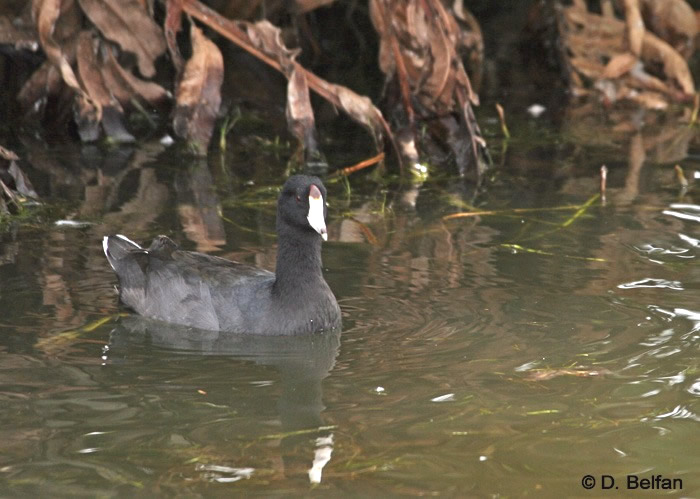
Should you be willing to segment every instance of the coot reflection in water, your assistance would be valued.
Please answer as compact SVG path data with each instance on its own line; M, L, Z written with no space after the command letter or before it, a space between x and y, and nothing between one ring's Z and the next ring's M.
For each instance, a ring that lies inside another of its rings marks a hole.
M282 432L281 451L286 470L308 470L309 479L313 482L320 482L323 466L330 460L333 438L332 430L324 426L322 415L324 409L322 383L334 367L340 344L340 331L331 331L321 334L290 336L270 336L231 334L170 324L137 316L121 317L110 335L108 358L117 363L120 357L127 357L132 349L145 345L186 355L227 357L239 361L249 361L259 365L273 367L280 374L281 390L277 404ZM308 430L319 429L314 433L316 445L300 453L299 446L309 446L309 432L298 430ZM230 399L215 402L235 408L237 403L235 391L228 391ZM232 370L231 378L237 374Z

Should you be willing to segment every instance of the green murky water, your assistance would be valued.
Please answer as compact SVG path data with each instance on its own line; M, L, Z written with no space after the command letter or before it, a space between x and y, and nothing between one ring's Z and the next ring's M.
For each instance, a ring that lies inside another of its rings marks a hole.
M700 266L700 208L695 190L679 193L671 161L682 161L688 177L699 163L692 143L678 159L657 155L660 146L641 136L607 139L603 146L571 146L567 141L543 139L539 146L515 141L501 154L485 190L473 199L457 178L432 179L421 185L379 186L361 173L350 178L351 192L341 183L329 183L330 241L324 247L325 272L345 314L343 335L308 338L230 338L213 334L177 331L167 326L117 315L116 280L102 254L100 236L118 230L141 242L164 232L185 246L270 268L274 263L274 204L281 166L274 157L235 158L233 163L258 162L234 176L219 166L188 162L158 145L110 152L28 149L22 152L39 191L75 200L65 212L91 224L79 228L47 222L5 229L0 240L0 495L53 497L289 495L348 496L444 495L449 496L612 496L641 492L628 489L627 475L652 480L636 484L660 487L677 478L671 496L700 496ZM605 202L592 198L599 193L598 169L603 162L611 168ZM444 220L443 216L464 210L471 203L485 215ZM597 480L591 492L581 486L585 474Z

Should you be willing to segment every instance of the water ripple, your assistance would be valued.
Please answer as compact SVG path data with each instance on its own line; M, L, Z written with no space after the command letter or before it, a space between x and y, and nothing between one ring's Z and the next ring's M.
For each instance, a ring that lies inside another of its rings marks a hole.
M665 288L679 291L683 291L684 289L680 281L671 281L663 279L647 278L642 280L621 284L617 286L620 289L650 288Z
M688 392L691 394L696 396L700 396L700 379L698 379L688 388Z
M664 210L662 213L666 215L672 216L679 219L700 222L700 205L679 203L675 203L670 205L671 210Z
M655 417L655 420L670 419L689 419L700 423L700 417L692 411L683 406L679 405L667 413L661 414Z

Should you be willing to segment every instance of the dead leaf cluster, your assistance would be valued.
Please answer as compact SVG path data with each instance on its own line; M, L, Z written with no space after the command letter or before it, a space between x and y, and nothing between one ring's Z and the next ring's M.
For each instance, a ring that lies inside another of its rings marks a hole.
M0 215L5 215L11 213L15 213L21 210L23 201L27 198L37 199L38 197L30 181L18 165L19 157L12 151L0 146Z
M149 106L156 106L166 100L169 94L163 87L146 79L155 76L155 60L165 52L165 44L161 28L153 21L144 3L139 0L32 0L31 15L34 23L36 40L46 56L46 60L25 83L18 96L19 102L27 115L44 122L50 99L56 99L68 103L60 109L69 116L52 117L53 123L65 123L72 117L82 141L97 140L102 132L115 141L133 141L133 136L125 129L124 112L136 102ZM136 61L134 67L123 62L121 54L132 54Z
M30 7L34 39L5 17L0 17L0 43L21 47L39 46L47 58L23 85L18 98L25 115L45 125L74 123L82 141L94 141L104 135L116 142L134 141L127 119L130 112L147 113L155 109L163 111L163 104L173 105L172 126L176 134L193 144L200 153L205 153L220 112L224 65L223 55L202 28L215 32L283 74L288 81L286 111L289 130L298 139L308 157L318 155L314 113L309 92L314 92L368 130L381 150L385 141L397 151L392 131L381 112L370 99L346 87L323 80L296 61L300 50L286 45L280 28L265 20L255 22L228 19L197 0L163 0L159 2L139 0L32 0ZM459 0L448 10L439 0L373 0L370 4L372 19L381 39L380 66L388 80L398 80L409 127L417 120L449 117L455 122L441 126L464 143L452 147L462 166L479 164L486 149L471 107L479 103L462 61L478 68L483 57L483 43L478 25ZM290 3L270 2L271 9L285 9L297 16L333 2L329 0L296 0ZM228 13L238 5L245 20L262 2L231 2L221 8ZM161 24L154 20L162 17L163 7L166 14ZM180 49L188 37L187 50Z
M688 101L695 92L695 86L687 61L693 51L698 28L695 13L685 0L625 0L620 3L622 9L618 17L612 9L606 8L599 14L589 11L585 2L579 1L568 7L559 6L557 12L557 28L561 39L560 52L566 68L570 89L577 95L587 95L595 92L600 95L605 103L610 105L619 101L632 101L643 108L665 110L671 102Z
M479 26L459 1L454 3L453 10L448 10L440 0L371 0L370 5L371 19L380 38L379 65L386 77L388 89L397 88L409 127L413 127L417 116L422 119L450 120L457 116L460 125L457 129L465 133L450 136L449 130L456 128L450 123L442 123L440 128L432 127L431 131L441 130L447 138L444 142L455 152L461 148L469 151L468 160L459 166L463 174L469 169L475 172L484 161L485 145L471 107L479 104L478 96L474 91L463 64L463 54L471 54L464 58L473 62L475 67L480 67L483 56L483 42ZM464 155L457 154L457 160L464 159ZM457 19L462 20L462 25L458 24Z

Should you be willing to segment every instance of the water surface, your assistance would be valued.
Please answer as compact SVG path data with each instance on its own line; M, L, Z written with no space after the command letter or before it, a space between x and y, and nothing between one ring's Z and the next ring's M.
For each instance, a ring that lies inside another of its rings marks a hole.
M684 488L673 495L700 496L700 369L698 362L700 319L700 211L694 191L679 192L673 167L639 136L611 138L609 144L574 146L541 132L541 145L513 141L477 197L457 177L444 172L421 184L377 184L361 173L350 179L351 191L341 182L328 182L330 203L329 243L324 245L324 268L345 316L343 334L296 338L245 338L191 331L119 315L114 276L102 254L101 235L119 231L141 242L165 232L183 246L270 268L274 267L274 204L283 164L263 157L271 166L231 173L231 166L193 161L156 145L116 151L28 150L21 153L33 166L35 184L46 195L73 199L57 217L91 222L81 227L57 226L52 218L4 229L0 237L0 442L0 489L3 495L85 497L176 495L195 496L312 494L317 495L578 496L601 495L600 482L588 493L580 483L585 475L614 477L621 493L626 493L626 476L680 478ZM605 202L598 198L600 164L611 168ZM484 215L444 220L474 204ZM692 146L681 159L688 175L697 165Z

